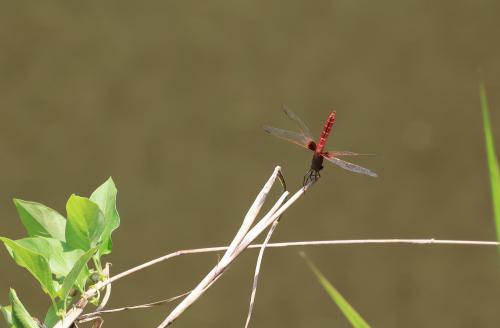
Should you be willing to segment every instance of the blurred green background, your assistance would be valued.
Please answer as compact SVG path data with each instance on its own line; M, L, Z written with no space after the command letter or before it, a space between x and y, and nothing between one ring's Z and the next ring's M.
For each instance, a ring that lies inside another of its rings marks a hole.
M282 166L291 189L297 189L309 164L311 154L263 133L262 124L294 129L280 110L283 103L293 110L318 134L329 111L336 108L338 116L328 148L378 154L355 161L379 173L379 179L353 174L327 164L320 182L287 213L272 240L278 241L366 238L425 238L495 240L478 94L478 81L483 77L488 87L494 133L500 134L500 2L496 1L341 1L223 1L166 1L4 2L0 14L0 234L19 239L24 233L11 200L15 197L42 202L64 213L66 199L72 192L87 196L110 175L119 187L118 205L123 223L114 236L115 251L108 258L115 273L174 250L228 244L244 214L276 164ZM367 321L377 327L496 327L500 321L500 288L497 253L495 247L423 246L329 246L303 249ZM348 327L345 320L311 274L295 248L268 250L264 260L252 327ZM250 250L176 323L176 327L243 327L247 310L256 253ZM218 260L216 253L173 259L114 284L110 307L150 302L188 291ZM36 282L2 250L0 254L0 304L7 304L8 286L13 286L32 313L42 316L49 303ZM107 315L105 327L156 327L173 305L147 310Z

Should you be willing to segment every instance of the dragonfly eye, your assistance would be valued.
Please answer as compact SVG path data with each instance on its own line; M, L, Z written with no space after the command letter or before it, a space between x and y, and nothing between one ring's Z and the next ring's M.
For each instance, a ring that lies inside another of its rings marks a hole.
M316 149L316 143L314 141L310 141L308 144L307 148L308 146L308 150L309 149L313 151L317 150Z

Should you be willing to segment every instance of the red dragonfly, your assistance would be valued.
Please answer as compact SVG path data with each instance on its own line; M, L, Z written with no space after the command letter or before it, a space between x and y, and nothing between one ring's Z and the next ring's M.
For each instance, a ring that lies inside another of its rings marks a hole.
M268 126L263 127L266 132L275 136L296 144L314 152L310 168L304 178L304 186L310 181L316 181L320 176L320 172L323 168L323 161L324 159L344 169L354 172L368 175L377 178L377 174L365 168L343 160L337 157L361 155L350 151L324 151L325 146L335 121L336 111L330 113L325 123L317 144L314 140L308 128L298 116L289 110L285 108L284 111L287 116L299 126L300 133L285 130Z

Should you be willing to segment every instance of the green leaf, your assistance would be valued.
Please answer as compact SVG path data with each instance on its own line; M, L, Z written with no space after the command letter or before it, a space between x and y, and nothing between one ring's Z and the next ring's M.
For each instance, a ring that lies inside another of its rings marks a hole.
M24 247L17 242L4 237L0 237L0 240L3 241L10 254L18 265L27 269L40 283L44 291L54 300L56 296L56 292L53 283L50 268L48 262L45 257Z
M98 205L87 198L74 195L72 195L69 199L66 206L68 218L66 226L66 241L71 247L81 249L86 251L96 246L101 239L104 228L104 216Z
M102 239L102 243L99 248L99 253L103 255L111 253L112 249L111 233L120 226L120 218L116 206L117 189L111 177L109 179L94 191L90 197L90 199L96 203L104 214L105 225Z
M12 309L12 314L13 322L15 327L30 328L39 328L38 324L28 312L24 306L19 299L14 289L10 289L9 298L11 303Z
M323 275L310 260L306 257L304 253L301 253L301 256L305 259L307 264L318 280L324 289L340 309L353 327L360 328L367 328L371 327L368 324L337 290L334 287Z
M16 328L16 326L14 324L12 314L12 306L8 305L10 306L0 306L0 311L2 314L8 326L8 328Z
M26 201L18 199L13 200L21 220L27 231L29 236L34 236L51 237L63 241L65 240L65 231L66 219L56 211L44 205L39 203Z
M97 251L97 248L92 248L80 257L75 264L73 268L65 278L61 287L58 293L60 299L64 301L69 294L70 291L74 286L77 280L86 267L87 262L91 259L92 255Z
M51 306L48 310L45 316L44 321L44 325L48 327L53 327L60 319L60 318L57 314L58 309L53 306Z
M58 278L65 276L70 272L76 262L85 251L78 249L72 249L67 245L59 240L51 238L37 237L30 237L17 240L15 241L20 245L28 249L45 257L49 264L51 272Z
M85 284L90 275L90 272L86 264L82 268L80 263L81 257L85 255L85 251L78 249L69 249L67 245L61 241L49 238L37 237L30 237L15 241L19 245L43 256L48 262L51 271L59 281L63 283L74 278L69 277L76 266L79 273L75 282L74 281L75 288L81 292L85 289ZM61 292L62 285L53 280L52 283L59 296Z
M79 275L75 283L75 286L77 290L81 293L83 293L85 290L86 285L91 275L91 271L89 270L88 266L85 266Z
M496 224L496 231L497 239L500 243L500 172L498 162L495 151L494 141L489 114L489 107L487 98L486 89L482 81L480 84L480 98L484 130L488 165L489 170L491 191L495 224Z
M45 316L44 321L44 325L47 327L53 327L59 320L63 318L63 317L65 305L69 303L58 300L52 304L49 308Z

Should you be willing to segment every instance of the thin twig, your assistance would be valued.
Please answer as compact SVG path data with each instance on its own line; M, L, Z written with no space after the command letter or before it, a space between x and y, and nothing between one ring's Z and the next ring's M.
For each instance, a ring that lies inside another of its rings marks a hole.
M282 205L281 204L288 196L288 192L284 192L278 201L268 213L247 233L242 241L238 245L231 254L226 253L219 264L201 281L191 294L186 297L165 319L157 328L164 328L170 325L190 306L201 296L205 289L221 276L232 262L266 229L282 216L284 212L303 195L308 188L314 184L315 180L310 180L308 184L295 193L289 200ZM276 211L277 204L279 208Z
M266 246L267 249L272 248L298 247L309 246L318 246L353 245L357 244L370 245L395 245L400 244L423 245L446 245L469 246L500 246L500 242L492 241L460 240L442 240L432 238L428 239L364 239L305 241L270 243ZM100 289L113 282L154 265L179 256L226 251L228 246L217 246L211 247L192 249L179 250L168 254L127 270L108 279L99 283L94 287L88 290L80 300L75 307L69 310L64 320L69 326L64 326L62 320L53 328L69 327L76 318L82 313L88 299L96 294L96 287ZM249 249L258 249L262 248L263 244L253 244L248 246Z
M280 221L278 220L273 223L259 251L254 274L254 277L248 312L245 325L245 328L248 328L251 318L255 301L256 294L260 269L264 253L270 239Z
M255 228L254 227L246 234L241 242L235 243L236 247L229 247L219 263L209 272L193 290L193 292L186 297L165 319L157 328L164 328L171 324L205 292L207 288L220 278L220 277L239 254L247 247L249 243L247 240L248 236ZM279 212L286 204L282 206L282 204L288 195L288 192L284 192L272 208L256 226L265 221L273 222L268 220ZM259 233L251 240L254 240L261 233ZM262 232L266 227L265 225L260 232Z
M79 317L79 321L90 317L95 317L102 314L112 313L131 310L148 308L153 307L171 302L179 299L189 294L191 291L187 292L179 295L166 299L154 302L139 305L133 306L124 307L112 309L95 311L90 313L84 314Z
M418 245L438 244L480 246L500 246L500 242L491 241L457 240L443 240L431 238L425 239L359 239L337 240L302 241L269 243L265 248L281 248L286 247L309 246L343 245L362 244L420 244ZM179 250L149 261L120 273L112 277L97 284L95 288L102 288L107 285L120 279L154 265L179 256L206 253L228 251L228 246L215 246L211 247ZM248 246L249 249L261 248L264 244L253 244ZM95 292L90 295L95 295Z
M480 246L499 246L500 243L495 241L485 241L463 240L443 240L431 238L429 239L366 239L334 240L312 241L286 242L268 244L266 248L279 248L283 247L306 246L340 245L365 244L417 244L422 245L437 244ZM259 248L261 244L258 244L249 246L249 248Z
M251 295L250 299L248 312L245 325L245 328L248 328L252 315L255 302L256 293L258 285L259 276L261 264L263 260L263 257L266 246L269 242L271 237L280 221L280 218L274 222L268 232L260 250L258 256L254 273L254 277L252 287ZM281 171L279 171L279 179L283 187L283 191L287 190L286 186L286 182L283 175L282 176Z
M248 211L244 219L240 228L236 234L228 248L226 254L230 255L238 245L247 233L250 228L255 220L267 198L268 195L277 177L282 177L281 173L281 169L278 165L274 170L271 176L266 183L263 188L258 195Z
M101 302L97 308L96 307L96 311L99 311L103 309L107 304L111 295L111 290L112 286L111 284L107 284L105 294ZM109 279L110 273L110 269L111 263L106 263L105 267L103 271L106 277L106 279Z
M96 295L99 290L108 285L120 279L156 264L178 256L190 254L213 252L226 251L226 254L221 260L217 267L212 270L206 278L205 285L197 291L201 293L191 300L189 305L217 280L237 256L246 248L261 248L263 244L250 245L259 235L276 221L314 182L314 180L293 195L283 206L279 207L287 196L287 192L283 194L278 202L274 206L272 211L268 212L256 225L245 234L243 239L239 242L233 252L227 252L230 247L216 247L182 250L154 259L138 266L132 268L98 283L85 292L80 299L53 328L69 328L73 323L82 313L90 298ZM311 241L301 242L276 243L267 245L268 248L300 246L328 245L351 244L400 244L404 243L413 244L443 244L466 245L480 245L499 246L498 242L475 241L438 240L429 239L374 239L370 240ZM169 324L188 307L186 307L179 312L178 306L163 322L159 327L165 327L164 323ZM191 296L190 294L183 302Z
M492 241L462 240L443 240L431 238L425 239L358 239L336 240L303 241L268 243L265 248L278 248L304 246L348 245L359 244L412 244L423 245L436 244L480 246L500 246L500 242ZM216 246L212 247L179 250L149 261L125 271L97 284L98 287L101 288L109 284L134 273L142 270L154 265L179 256L206 253L220 252L228 250L228 246ZM263 244L252 244L247 247L253 249L262 248ZM95 294L94 292L91 296Z
M100 316L95 316L91 317L88 317L80 319L75 320L75 326L78 328L80 327L77 324L89 322L93 322L91 328L96 328L94 327L100 328L102 325L104 321Z

